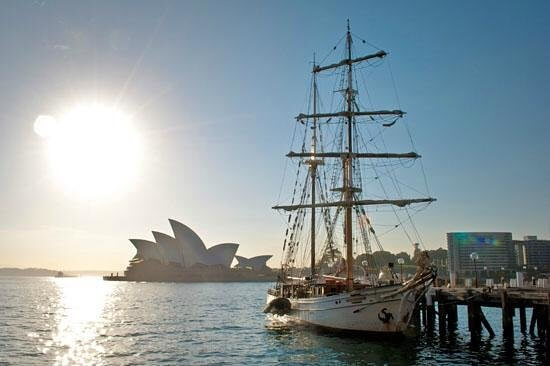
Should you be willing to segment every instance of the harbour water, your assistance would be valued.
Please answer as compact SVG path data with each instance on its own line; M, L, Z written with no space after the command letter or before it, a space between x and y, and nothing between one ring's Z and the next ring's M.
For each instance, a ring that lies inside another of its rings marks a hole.
M504 339L500 331L500 309L483 309L497 334L492 340L485 333L480 342L472 343L467 329L465 309L459 309L460 322L457 330L445 338L440 338L436 331L432 334L422 333L419 337L396 340L369 338L331 333L301 326L287 324L279 319L267 318L261 311L265 302L265 293L271 283L152 283L106 282L97 277L59 278L0 277L0 365L92 364L96 365L205 364L286 364L355 365L510 364L533 365L546 364L544 346L536 337L521 334L517 328L513 341Z

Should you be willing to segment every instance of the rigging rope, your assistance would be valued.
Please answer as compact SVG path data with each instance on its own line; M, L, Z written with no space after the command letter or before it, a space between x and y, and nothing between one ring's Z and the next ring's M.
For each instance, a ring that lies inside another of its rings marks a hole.
M413 235L424 248L423 241L412 218L429 205L425 204L422 208L415 210L406 206L398 210L393 204L388 211L376 208L372 211L393 213L398 223L379 235L375 231L363 206L354 206L355 225L359 234L352 239L352 244L357 250L361 241L365 254L370 255L369 260L375 262L372 252L371 243L373 238L379 250L384 250L378 238L400 227L409 241L413 244ZM372 181L377 180L384 198L389 199L389 193L403 197L402 186L422 194L419 190L400 181L397 177L396 170L399 166L406 167L414 165L416 159L397 159L394 164L390 158L368 160L365 164L357 158L351 158L354 186L362 187ZM315 180L311 180L309 172L302 178L301 171L305 160L299 160L297 169L291 204L299 200L300 205L306 203L310 198L311 184L318 185L317 196L320 202L342 199L342 191L328 189L340 187L343 177L342 160L337 160L333 163L324 161L318 168ZM381 151L378 144L386 150L385 132L397 123L398 118L391 116L371 116L363 118L353 116L352 126L356 149L363 148L367 151ZM309 210L302 208L290 213L286 221L287 226L283 248L287 252L282 264L287 267L294 266L299 258L306 263L307 246L302 245L311 241L311 230L307 230L304 236L303 229ZM345 119L341 118L330 118L317 125L318 151L343 151L347 143ZM315 236L321 235L322 225L326 234L321 260L328 254L335 260L335 236L342 236L338 224L342 207L325 207L320 209L321 215L317 218ZM332 87L329 110L345 110L346 97L336 99L336 93L346 92L346 71L341 68L336 68L329 72L318 73L318 77L335 77ZM361 77L368 105L373 109L373 101L369 93L365 77L386 60L368 61L352 66L353 72ZM317 102L320 110L324 109L323 101L316 89L313 75L308 92L307 112L311 113L312 103L312 93L318 97ZM355 93L359 88L359 79L355 76L353 83L352 107L355 111L368 110ZM301 152L306 153L306 142L310 128L309 119L302 122L304 128ZM401 105L391 65L388 58L388 66L397 104L400 110ZM321 61L321 65L335 52L345 37L344 35ZM408 123L403 123L414 152L416 149ZM422 161L420 161L426 192L430 193ZM278 200L280 200L283 184L286 178L287 164L285 164ZM290 147L296 142L298 129L295 124ZM358 125L363 126L370 138L367 143ZM392 182L388 191L380 177L384 177ZM379 48L358 36L354 35L364 43L379 50ZM354 193L354 200L362 199L363 191ZM403 220L399 211L405 211L407 219ZM348 55L342 49L343 59L347 59ZM368 197L376 197L375 192L369 192ZM375 173L374 177L367 175L369 170ZM411 225L412 233L408 230L405 224ZM325 143L333 147L325 150ZM303 273L304 268L303 264L299 272ZM298 182L303 181L303 185Z

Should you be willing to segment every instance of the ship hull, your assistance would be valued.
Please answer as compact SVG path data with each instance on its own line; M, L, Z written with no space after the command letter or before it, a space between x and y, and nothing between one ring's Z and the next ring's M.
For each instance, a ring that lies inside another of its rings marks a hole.
M289 298L291 308L287 316L304 323L316 326L338 330L374 333L401 333L406 330L414 309L416 300L415 291L408 291L401 294L391 294L402 287L399 285L370 288L351 293L347 292L335 295L306 298ZM268 293L267 304L277 297Z

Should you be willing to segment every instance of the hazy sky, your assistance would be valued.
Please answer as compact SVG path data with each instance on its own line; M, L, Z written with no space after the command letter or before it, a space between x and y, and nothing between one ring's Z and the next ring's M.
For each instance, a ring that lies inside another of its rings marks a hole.
M272 267L279 262L283 233L282 220L269 208L276 202L295 116L303 109L312 53L325 54L344 33L346 17L351 19L353 31L389 52L403 110L407 112L436 202L415 220L428 248L444 247L446 231L511 231L516 239L528 233L550 238L550 105L550 3L546 1L462 1L458 2L420 1L297 2L293 1L2 1L0 8L0 266L30 266L67 269L99 269L122 270L135 251L127 239L131 237L152 239L151 229L170 233L168 218L175 218L191 226L209 246L221 242L240 242L240 255L276 254ZM118 100L121 107L133 115L133 120L144 141L144 153L135 182L115 197L82 200L68 195L52 174L42 139L32 129L37 115L55 114L93 99L108 104ZM386 250L411 250L405 240L384 242Z

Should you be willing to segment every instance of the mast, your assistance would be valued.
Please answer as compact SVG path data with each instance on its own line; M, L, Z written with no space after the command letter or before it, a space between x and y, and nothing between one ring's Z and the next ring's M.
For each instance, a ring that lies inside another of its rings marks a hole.
M310 240L311 246L310 250L311 258L311 278L313 281L315 274L315 244L316 234L315 223L316 217L315 213L316 175L317 162L315 154L316 154L316 147L317 117L313 117L312 136L312 143L310 164L311 180L311 226ZM313 114L317 115L317 94L316 73L313 73ZM315 69L315 53L314 55L313 69Z
M344 240L346 247L346 254L347 286L349 291L353 291L353 252L352 243L353 239L352 224L352 201L353 197L352 190L353 184L352 180L353 176L352 171L352 153L353 149L352 132L352 124L353 120L352 109L353 98L352 71L352 63L348 62L346 98L347 102L347 140L348 144L347 149L347 156L344 161L343 168L343 175L344 179L343 183L345 208L344 227L345 231L344 236ZM348 60L352 60L351 53L351 44L352 40L348 18L347 23L346 45Z

